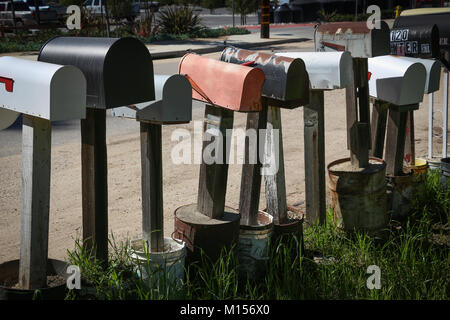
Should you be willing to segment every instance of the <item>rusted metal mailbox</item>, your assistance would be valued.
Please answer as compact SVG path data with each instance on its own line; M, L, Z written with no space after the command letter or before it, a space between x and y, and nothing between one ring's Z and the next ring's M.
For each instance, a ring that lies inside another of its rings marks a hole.
M148 101L154 100L152 84L153 80L153 65L149 51L142 42L134 38L106 38L84 37L56 37L44 44L39 53L38 60L44 62L76 66L84 73L87 83L87 104L88 108L106 109Z
M390 33L390 53L393 55L406 56L420 58L440 58L439 30L435 24L431 24L429 25L418 25L405 27L393 28Z
M259 150L264 146L258 141L246 141L245 152L249 159L256 158L262 153L266 155L264 163L271 163L275 161L278 165L278 172L271 174L264 174L267 204L266 211L272 216L276 231L288 224L291 228L296 221L289 221L286 200L283 148L280 142L277 151L271 148L274 133L273 128L278 130L278 140L282 137L280 108L295 108L309 103L309 81L304 62L300 59L289 58L255 51L246 50L234 47L228 47L222 53L221 60L238 65L250 65L263 71L267 77L262 90L262 96L263 110L258 113L247 114L247 131L256 130L259 139L260 130L266 129L265 144L270 150ZM253 163L244 163L242 170L241 191L239 210L243 232L248 232L249 228L261 228L261 217L266 213L258 211L261 185L261 178L262 158ZM301 225L297 220L298 233L301 233ZM250 145L250 143L256 143L256 148Z
M106 131L106 109L150 101L154 100L153 64L151 56L145 45L140 41L134 38L60 37L56 37L48 41L41 49L38 60L45 62L76 66L84 73L87 83L87 106L86 119L81 121L82 151L83 233L83 238L86 245L93 248L95 242L95 253L97 258L106 264L108 255L107 184Z
M4 88L0 83L0 116L7 115L9 118L8 122L14 121L18 114L23 114L22 145L22 202L21 225L21 244L18 283L22 289L31 290L45 288L47 284L47 272L50 193L51 143L51 122L65 120L81 119L85 117L86 111L86 81L84 75L79 69L72 66L64 66L9 57L0 57L0 82L4 82Z
M267 102L271 106L290 108L294 108L308 103L309 97L309 81L304 62L300 59L290 58L232 47L228 47L222 53L221 60L227 62L240 65L249 63L254 67L259 68L263 70L266 78L262 90L263 97L267 98Z
M219 106L230 110L244 112L261 111L261 86L263 85L265 78L264 72L259 69L235 65L203 57L199 55L189 53L182 58L179 64L179 74L184 74L188 78L192 85L193 89L192 95L193 99L201 101L213 105Z
M322 24L317 27L315 31L315 45L316 51L323 51L327 52L340 51L349 51L353 57L365 58L389 54L389 27L384 21L380 21L380 29L375 28L369 29L366 22L339 22Z
M164 124L179 123L189 123L192 119L192 88L190 82L182 75L177 74L173 75L154 75L155 91L155 100L124 107L114 108L111 113L115 116L135 119L138 121L148 121L154 123Z
M201 260L201 250L214 261L219 257L220 253L224 247L231 248L236 242L239 236L239 226L240 216L237 211L225 205L228 170L229 151L227 147L233 126L234 112L253 112L262 110L261 97L262 89L265 78L264 72L257 68L231 64L188 53L181 60L179 64L179 73L184 74L192 86L192 99L206 103L203 136L202 162L200 168L199 183L197 203L180 207L175 212L175 227L174 237L185 241L188 251L187 259L188 263Z
M304 107L304 145L305 151L304 155L305 169L306 220L308 224L325 223L326 213L325 158L324 99L324 91L350 87L353 82L353 64L351 55L347 52L284 52L276 54L292 58L298 58L303 60L309 75L311 92L310 97L310 103Z

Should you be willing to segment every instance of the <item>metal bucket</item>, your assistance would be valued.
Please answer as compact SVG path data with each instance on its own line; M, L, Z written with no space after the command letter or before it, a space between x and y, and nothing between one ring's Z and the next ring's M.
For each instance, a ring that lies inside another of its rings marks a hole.
M441 174L440 178L441 190L444 191L447 189L449 181L450 181L450 158L442 158L440 164L440 168Z
M400 220L408 216L411 210L412 202L414 196L418 190L417 188L419 184L416 179L416 175L413 174L413 171L408 172L410 173L400 176L386 176L387 184L388 208L391 212L392 219L396 220Z
M0 264L0 300L31 300L36 299L41 300L62 300L65 298L67 291L67 285L66 283L53 287L49 287L36 290L17 289L4 285L5 282L17 282L19 278L19 260L13 260ZM68 274L66 273L68 265L66 262L53 259L48 259L47 268L47 276L53 276L58 275L67 280Z
M144 250L143 241L141 240L136 240L131 242L132 258L136 263L136 273L144 280L148 280L151 287L165 288L166 284L169 285L175 284L179 286L183 284L185 272L185 262L186 250L184 242L170 238L164 238L164 252L149 252L148 245Z
M251 279L255 280L263 278L266 270L266 263L269 259L269 244L273 231L273 217L269 214L259 210L257 219L258 225L240 225L240 233L238 243L238 257L240 264L240 273Z
M440 168L440 158L427 158L428 165L428 169L431 170L439 170Z
M332 202L332 206L334 210L334 219L337 223L338 227L346 231L360 230L367 231L377 231L386 227L389 219L386 208L386 183L385 178L386 164L382 159L371 157L369 168L358 171L344 169L350 161L350 158L339 159L331 163L327 166L330 182L330 187Z

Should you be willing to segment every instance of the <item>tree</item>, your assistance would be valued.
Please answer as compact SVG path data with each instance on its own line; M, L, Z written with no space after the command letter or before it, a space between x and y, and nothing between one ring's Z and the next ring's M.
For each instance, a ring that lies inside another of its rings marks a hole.
M220 0L202 0L201 2L201 6L210 10L211 15L212 14L214 9L220 7L222 3L222 1Z
M246 24L246 16L251 13L257 11L259 4L260 0L234 0L234 4L235 12L239 13L241 16L241 23L242 25ZM226 5L230 8L232 8L232 0L228 0Z

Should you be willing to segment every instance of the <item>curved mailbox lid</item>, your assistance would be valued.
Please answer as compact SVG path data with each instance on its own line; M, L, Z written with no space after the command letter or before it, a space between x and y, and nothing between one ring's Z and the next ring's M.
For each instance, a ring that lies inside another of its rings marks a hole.
M426 76L426 68L420 63L411 61L403 57L399 57L387 55L368 59L368 66L371 76L369 82L369 90L370 96L393 104L399 106L417 104L423 100Z
M235 111L245 112L260 111L262 107L261 100L262 87L264 83L265 77L264 72L260 69L237 65L206 58L196 54L188 53L181 60L179 64L179 74L184 74L194 82L192 93L192 98L201 101L215 105Z
M309 77L311 89L316 90L329 90L343 88L350 86L352 82L353 64L351 55L347 52L284 52L275 54L278 55L291 58L299 58L304 61Z
M424 94L428 94L439 90L440 85L441 71L441 62L437 60L406 57L401 57L401 59L405 59L412 62L416 62L420 63L425 66L426 71L426 75L425 88Z
M417 25L397 28L393 28L390 33L390 42L391 54L396 55L428 59L429 58L440 58L439 31L438 27L434 24L427 25Z
M17 119L19 117L20 113L5 109L1 108L0 109L0 130L3 130L11 126Z
M65 65L72 65L77 67L84 73L87 83L87 107L105 109L154 100L153 67L151 55L143 43L133 38L105 38L83 37L57 37L48 41L41 49L38 59L40 61Z
M315 47L316 51L323 51L327 52L340 51L349 51L353 57L372 57L389 54L390 50L389 39L389 28L385 21L380 21L380 29L369 29L366 22L340 22L326 23L318 26L315 31Z
M111 110L114 116L136 119L139 121L150 121L164 124L175 123L186 123L192 121L192 89L191 85L185 76L176 74L174 75L154 75L155 91L156 100L137 104L135 106L115 108Z
M296 59L253 51L241 49L234 47L228 47L222 52L221 59L223 61L236 64L241 64L251 62L255 62L252 66L262 69L265 74L265 80L262 91L262 95L269 98L269 104L276 106L289 107L297 107L309 103L309 81L304 62L300 59Z
M53 64L32 61L11 57L0 57L0 77L13 80L11 91L6 90L0 86L0 108L3 108L53 121L80 119L85 118L86 112L86 81L82 72L78 69L72 66L64 66Z

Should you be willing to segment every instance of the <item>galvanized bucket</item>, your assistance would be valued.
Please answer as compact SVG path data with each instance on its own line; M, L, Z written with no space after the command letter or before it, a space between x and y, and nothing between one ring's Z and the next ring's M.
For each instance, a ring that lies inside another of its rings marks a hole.
M408 216L411 210L412 202L414 196L418 190L417 188L419 184L416 179L416 175L414 175L412 169L409 173L401 176L386 176L387 184L388 208L391 212L392 219L396 220L400 220Z
M359 170L345 169L350 161L350 158L339 159L331 163L327 166L330 182L330 187L332 202L332 206L334 210L334 219L337 223L338 227L346 231L354 231L355 229L365 231L377 231L385 228L389 220L386 208L386 183L385 178L386 164L382 159L371 157L369 168Z
M240 233L238 243L238 251L239 267L241 275L246 276L251 279L256 280L261 278L264 276L266 269L266 263L269 259L269 245L270 239L273 233L273 217L269 214L259 210L257 219L258 225L240 225Z
M428 165L428 169L431 170L439 170L440 168L440 158L427 158Z
M450 180L450 158L442 158L440 164L440 168L441 174L440 178L441 190L444 191L445 191L448 186L448 184Z
M175 240L171 238L164 238L164 252L149 252L148 246L144 249L142 240L136 240L131 242L132 258L136 263L136 272L141 279L145 280L149 280L149 285L154 288L164 289L168 285L172 285L174 284L180 286L183 284L185 272L185 260L186 252L185 243L179 240Z

